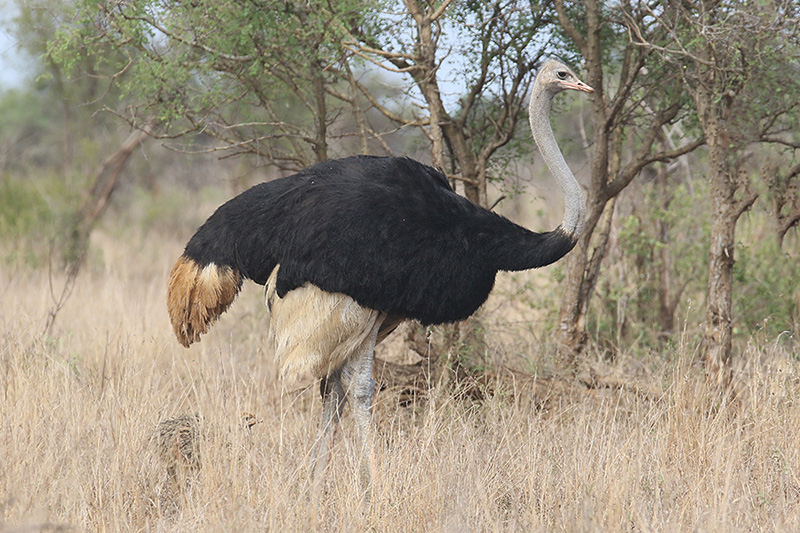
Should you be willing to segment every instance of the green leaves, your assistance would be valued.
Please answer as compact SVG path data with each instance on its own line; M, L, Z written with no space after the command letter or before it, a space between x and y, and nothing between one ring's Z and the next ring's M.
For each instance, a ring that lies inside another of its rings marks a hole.
M360 0L323 1L247 0L194 0L190 1L142 0L115 2L104 0L78 0L67 24L62 25L48 49L49 57L75 76L84 69L79 57L102 57L110 50L116 51L117 67L103 73L121 87L120 102L128 108L122 112L131 120L156 117L164 124L169 137L200 131L238 149L279 158L306 157L302 146L316 137L314 116L325 107L314 87L317 79L325 86L342 82L341 66L349 54L342 44L347 28L366 25L371 6ZM247 124L271 124L272 129L257 136ZM331 119L322 115L322 125ZM119 108L119 103L111 102L109 106Z

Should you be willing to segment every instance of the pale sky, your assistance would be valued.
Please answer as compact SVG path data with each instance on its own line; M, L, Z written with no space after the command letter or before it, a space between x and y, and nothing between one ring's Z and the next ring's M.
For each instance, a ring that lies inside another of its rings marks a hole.
M10 12L14 8L6 2L0 2L0 90L16 87L20 86L24 77L24 71L21 59L19 55L16 39L8 33L8 21L14 15Z

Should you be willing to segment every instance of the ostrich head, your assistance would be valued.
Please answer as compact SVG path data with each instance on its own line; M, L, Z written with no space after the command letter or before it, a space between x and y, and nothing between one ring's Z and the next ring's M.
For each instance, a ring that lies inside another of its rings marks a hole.
M564 90L576 90L589 93L593 93L594 89L581 81L571 69L562 63L556 60L550 59L543 64L537 75L537 83L541 83L545 90L552 96Z

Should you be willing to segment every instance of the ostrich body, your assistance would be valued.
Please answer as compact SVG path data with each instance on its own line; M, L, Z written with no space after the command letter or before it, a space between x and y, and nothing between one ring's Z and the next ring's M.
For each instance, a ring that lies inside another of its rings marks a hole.
M152 439L155 444L160 459L165 464L170 478L175 486L180 486L186 472L199 470L200 464L200 441L202 434L202 418L198 415L183 415L160 422Z
M188 474L200 470L202 465L201 456L202 443L208 436L208 429L204 420L199 414L183 414L160 422L151 438L151 442L154 446L159 458L166 469L173 486L182 490L185 486ZM258 421L254 414L243 412L241 416L241 427L250 430Z
M373 391L372 362L374 346L404 319L415 319L426 325L459 321L473 314L488 297L498 270L515 271L540 267L557 261L573 248L584 224L585 206L581 190L557 146L548 118L554 95L566 89L594 92L562 64L552 59L542 66L533 85L529 114L533 136L550 171L563 190L566 205L563 223L553 231L537 234L456 194L442 172L407 158L358 156L316 164L294 175L255 186L221 206L194 234L171 272L168 290L168 309L177 339L187 347L198 339L233 301L245 277L266 286L271 338L286 373L309 371L322 380L323 422L317 446L316 478L323 471L332 428L339 419L346 398L351 400L365 452L361 473L366 484L369 480L369 425Z

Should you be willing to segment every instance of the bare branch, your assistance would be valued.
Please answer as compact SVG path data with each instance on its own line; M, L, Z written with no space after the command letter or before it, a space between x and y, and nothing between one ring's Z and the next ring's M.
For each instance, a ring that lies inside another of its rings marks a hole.
M640 72L644 65L648 52L640 53L635 61L631 63L631 58L632 50L626 46L621 69L622 76L620 82L620 86L611 102L606 118L604 127L609 130L628 100Z
M572 23L566 11L563 0L554 0L553 4L556 10L559 23L564 29L572 41L576 43L581 52L584 56L588 55L588 45L586 40Z
M343 46L354 54L387 71L397 73L413 73L422 69L417 65L407 63L404 59L396 57L386 57L396 67L393 68L386 64L376 60L369 54L362 52L360 45L359 48L355 48L352 44L344 43Z
M778 144L797 149L800 149L800 142L788 140L773 136L764 136L759 139L759 142Z
M442 4L428 17L430 21L436 21L442 16L449 6L452 0L444 0Z
M377 100L372 92L357 80L354 81L359 90L375 109L376 109L387 118L396 123L411 126L423 126L429 124L429 118L419 118L409 119L390 110L380 103Z
M602 196L606 198L612 198L628 185L633 178L646 166L657 161L665 162L688 153L705 143L705 139L701 137L673 150L651 153L652 146L663 126L675 117L679 108L676 104L669 108L662 110L647 132L633 158L619 173L615 179L604 188Z

